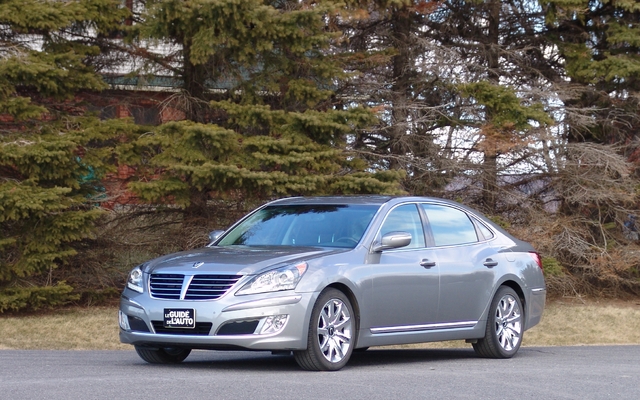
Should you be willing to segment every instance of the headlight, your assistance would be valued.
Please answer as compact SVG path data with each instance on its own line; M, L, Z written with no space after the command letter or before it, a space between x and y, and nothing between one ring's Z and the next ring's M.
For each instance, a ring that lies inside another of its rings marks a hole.
M142 293L143 291L143 273L139 265L131 271L128 278L127 283L128 288L137 292Z
M244 295L271 292L294 289L307 269L307 263L303 262L295 265L291 265L275 269L264 273L257 276L252 279L239 290L235 295Z

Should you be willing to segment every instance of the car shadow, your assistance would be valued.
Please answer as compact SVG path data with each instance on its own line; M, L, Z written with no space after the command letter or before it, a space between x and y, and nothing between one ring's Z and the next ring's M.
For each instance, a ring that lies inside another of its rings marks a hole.
M229 352L221 351L199 351L192 353L182 364L170 365L157 365L145 364L151 368L166 368L222 370L229 371L267 371L271 372L292 371L301 371L292 354L281 354L273 355L269 352L233 351ZM345 368L360 368L369 366L374 367L398 364L425 363L425 362L467 359L478 359L473 350L456 348L450 349L386 349L370 349L366 351L354 353Z
M397 364L434 361L468 359L478 359L473 349L459 348L452 348L450 349L371 349L364 352L358 352L354 353L348 365L353 366L382 365Z

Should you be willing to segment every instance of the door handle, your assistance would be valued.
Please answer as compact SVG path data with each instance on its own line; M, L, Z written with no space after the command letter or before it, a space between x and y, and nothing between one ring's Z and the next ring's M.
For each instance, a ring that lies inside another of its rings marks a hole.
M429 268L436 266L436 262L428 260L429 259L423 259L420 263L421 266L428 269Z
M494 267L498 265L498 262L493 260L494 259L488 258L487 258L484 263L483 265L490 268Z

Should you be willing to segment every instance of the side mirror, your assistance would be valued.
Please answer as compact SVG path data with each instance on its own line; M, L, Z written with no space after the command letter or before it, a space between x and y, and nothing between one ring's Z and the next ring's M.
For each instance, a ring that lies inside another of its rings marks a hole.
M208 236L211 243L217 240L225 231L221 230L215 230L211 232L210 232Z
M407 232L395 231L397 232L390 232L386 234L381 238L380 242L375 242L372 248L372 252L379 252L384 250L393 249L404 247L410 244L412 240L411 234Z

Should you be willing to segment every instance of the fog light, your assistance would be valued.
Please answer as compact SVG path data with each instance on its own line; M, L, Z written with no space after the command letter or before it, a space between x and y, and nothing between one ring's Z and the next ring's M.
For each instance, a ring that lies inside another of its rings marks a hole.
M276 333L282 330L285 326L288 319L288 315L277 315L275 316L271 316L266 319L264 324L259 334L271 334Z
M128 315L124 314L120 309L118 313L119 315L119 324L121 329L129 331L131 330L128 319Z

